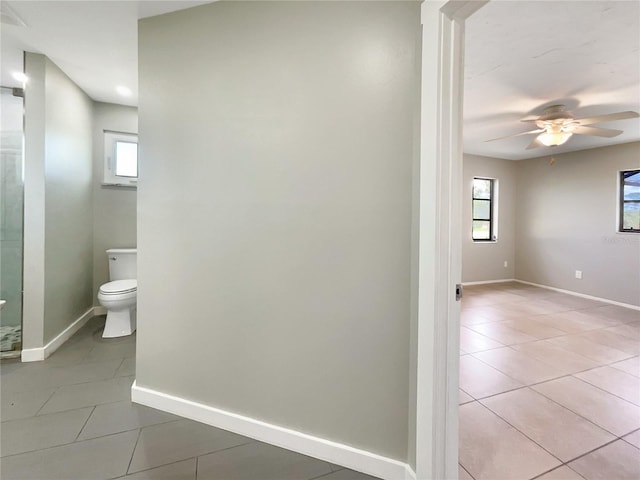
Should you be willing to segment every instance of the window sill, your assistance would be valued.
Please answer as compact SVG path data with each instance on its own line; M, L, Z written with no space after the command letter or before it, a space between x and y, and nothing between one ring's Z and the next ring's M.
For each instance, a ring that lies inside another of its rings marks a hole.
M112 183L104 183L104 182L100 184L102 187L115 188L136 189L137 189L137 184L132 184Z

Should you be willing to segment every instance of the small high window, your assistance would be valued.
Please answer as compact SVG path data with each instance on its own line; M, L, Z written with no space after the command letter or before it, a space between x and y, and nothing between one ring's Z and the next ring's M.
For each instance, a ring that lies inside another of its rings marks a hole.
M113 185L136 186L138 175L138 138L136 134L106 131L104 133L104 155L105 159L104 170L104 184Z
M619 224L619 232L640 233L640 170L620 171Z
M472 241L484 242L497 241L495 223L495 180L486 178L473 178L472 206Z

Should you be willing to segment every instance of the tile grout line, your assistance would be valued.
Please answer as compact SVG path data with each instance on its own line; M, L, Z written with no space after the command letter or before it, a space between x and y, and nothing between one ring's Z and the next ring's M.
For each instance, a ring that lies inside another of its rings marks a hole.
M42 415L46 415L65 412L79 409L91 407L92 405L88 405L86 406L78 407L55 411L42 414ZM102 403L99 403L93 406L107 405L110 404L122 402L127 400L127 398L122 399L110 401ZM125 376L121 377L114 377L103 380L99 380L95 382L86 382L89 383L96 383L109 381L122 378L132 377L134 376ZM46 405L43 405L35 416L41 416L39 412ZM60 387L56 387L56 393L58 389L65 387L69 385L64 385ZM85 385L83 384L75 384L78 385ZM49 399L45 404L48 403Z
M124 473L125 476L129 474L129 469L130 471L132 461L138 445L141 435L142 431L144 427L140 427L138 431L138 433L134 447L132 450L130 459ZM105 438L103 437L98 437L101 438Z
M306 479L307 480L320 480L324 478L332 475L342 470L332 471L331 466L330 467L329 462L324 462L327 463L329 465L330 472ZM374 478L378 478L376 477L371 477ZM341 469L344 470L346 469Z
M621 440L625 442L631 446L639 450L640 452L640 447L630 442L626 437L627 437L632 434L638 432L638 430L636 430L631 432L630 432L619 438Z
M536 440L532 438L524 432L523 432L507 420L494 411L489 407L483 403L479 401L480 406L481 405L499 418L516 431L528 439L537 446L557 460L562 464L565 462L553 453L543 446L539 444ZM553 468L558 468L559 464L558 466Z
M537 445L559 460L565 465L606 446L619 440L624 440L623 436L625 436L637 430L620 435L614 433L601 426L596 424L587 418L575 412L563 405L537 391L533 390L534 392L543 396L552 402L567 410L590 423L600 429L612 435L615 438L606 442L597 447L596 447L565 462L554 454L541 445L535 440L522 431L488 406L479 400L478 402L517 431L524 435Z
M123 433L127 433L136 430L148 427L162 425L183 420L183 418L177 418L179 419L174 419L160 422L142 426L138 426L130 428L116 432L108 433L104 435L101 435L89 438L85 438L80 440L76 440L74 443L82 442L92 440L98 439L106 437ZM103 405L110 405L108 404L98 404L96 408ZM110 402L113 403L120 403L118 402Z
M490 364L482 359L477 357L473 354L471 354L475 359L481 362L502 374L514 381L519 383L525 386L533 385L547 382L548 381L554 380L568 376L572 374L563 374L556 377L553 377L543 380L529 384L527 382L523 382L515 378L511 375ZM530 358L534 360L536 358ZM524 355L527 356L529 355ZM547 365L549 364L544 364Z
M571 463L577 460L593 453L620 440L622 439L616 436L617 438L606 443L602 445L576 457L568 461L563 463L563 465L565 465L570 468L569 463Z
M95 411L97 407L95 406L93 406L91 411L89 415L87 417L81 428L78 432L73 442L71 443L73 443L77 442L79 437L89 421L89 420Z
M121 434L131 432L137 429L131 429L131 430L109 434L99 437L84 440L74 441L58 445L55 445L34 450L8 455L2 457L3 459L6 458L13 457L26 454L32 454L36 452L44 451L62 447L69 446L92 441ZM88 408L87 406L82 408Z
M184 462L190 460L195 460L199 457L191 456L193 457L189 457L182 459L173 461L169 463L148 468L134 472L130 473L125 473L125 477L131 475L136 475L140 473L147 472L158 468L162 468L177 464L177 463ZM119 476L113 478L120 478L124 476L121 475Z
M564 408L578 416L586 420L599 428L616 437L622 438L615 433L609 430L605 427L597 424L593 421L585 417L579 413L574 411L570 408L562 404L550 397L546 395L542 392L540 392L534 389L535 392L543 396L554 403ZM633 432L628 432L623 435L627 435ZM541 383L546 383L545 381ZM539 383L535 385L540 385Z
M552 381L559 380L565 378L571 377L576 379L582 381L579 377L575 377L571 374L567 374L560 377L553 378L539 382L538 382L507 390L480 398L473 397L476 401L480 403L486 407L482 401L483 400L498 396L503 394L508 393L526 388L532 389L535 392L543 396L554 403L576 415L580 417L599 428L619 438L618 435L612 432L603 426L597 424L591 420L576 412L564 405L549 397L543 393L531 388L535 386L544 384ZM616 397L632 405L637 406L633 403L616 396ZM606 393L610 395L615 396L609 392L599 389ZM468 404L473 402L467 402L459 405L459 406ZM623 435L627 435L633 432L629 432ZM591 385L595 388L599 388L598 387ZM582 382L592 385L587 382ZM503 372L499 371L506 376Z
M606 393L637 407L640 408L640 405L632 401L626 399L613 392L607 390L600 386L596 385L585 379L578 377L573 375L575 374L571 374L572 377L585 383ZM584 371L580 372L576 372L579 373L584 373ZM603 368L601 367L595 367L598 368ZM605 365L603 366L607 366L609 365Z
M564 334L547 337L539 338L529 333L514 326L506 325L507 328L510 328L520 333L535 338L533 340L503 344L502 341L471 328L475 325L485 325L488 323L499 323L519 321L522 317L519 318L505 319L469 324L460 324L461 328L465 328L476 334L495 342L500 343L503 347L494 347L467 353L479 353L505 347L510 347L514 345L519 345L559 338L574 336L578 337L584 334L604 329L613 328L622 324L612 326L600 327L588 330L575 332L569 332L563 331ZM634 353L630 354L627 352L614 347L596 342L588 338L582 340L584 340L609 349L616 350L622 353L632 356L637 356ZM592 361L599 361L582 355L560 346L553 345L563 349ZM545 323L537 321L525 316L525 320L530 320L545 326L550 326ZM561 331L558 327L550 327ZM625 359L613 361L615 362L620 361L624 361Z
M523 383L524 386L530 386L537 385L551 381L557 380L575 375L577 373L581 373L598 368L605 366L609 366L609 364L601 365L587 369L578 371L576 372L563 374L556 377L552 377L547 379L532 383L528 384L517 379L505 372L483 360L477 357L474 353L464 355L470 355L474 358L511 379L519 383ZM547 366L554 367L554 366L530 356L524 353L514 349L511 350L522 354L531 359L542 363ZM618 396L594 385L593 386L610 394L616 396ZM497 395L501 393L507 393L504 391L490 396ZM634 403L624 399L622 399L634 405ZM484 350L487 351L494 350L496 349ZM516 389L507 390L507 391L516 390ZM477 353L484 353L482 352L474 352ZM573 377L578 379L580 377ZM590 384L589 382L584 382Z
M116 369L112 378L119 378L116 376L118 372L124 363L127 357L123 357L120 363Z
M552 469L544 472L536 476L531 478L530 480L537 480L547 474L563 467L567 467L568 468L577 475L581 478L586 480L585 477L584 477L577 472L568 465L566 464L562 464L562 465L555 467Z
M227 447L217 450L207 452L201 454L197 456L192 456L178 460L165 464L156 465L145 469L129 473L127 470L127 475L132 474L137 474L141 472L147 471L173 464L183 461L191 459L218 453L236 448L245 446L249 445L253 443L263 443L256 440L245 437L249 439L250 441L240 444ZM181 421L185 420L194 421L186 418L182 418L174 421ZM209 427L214 428L218 428L206 424L202 424ZM139 430L141 430L147 427L143 427ZM240 436L242 435L234 434ZM137 448L137 441L136 446Z
M525 315L530 317L546 315L560 314L573 311L581 312L587 310L595 310L606 307L611 306L607 304L576 307L553 300L545 300L549 297L543 297L541 298L536 296L528 297L521 296L523 300L499 302L488 303L476 305L468 308L480 308L478 309L495 307L499 309L501 308L497 306L514 304L519 305L527 302L531 303L536 302L546 302L561 307L561 310L554 310L543 312L529 313ZM596 314L596 318L606 319L610 319L610 317L606 315L602 316ZM634 322L636 320L631 320L627 322L623 320L616 320L625 324ZM479 297L487 293L485 292L479 292ZM508 314L510 313L507 308L507 312L501 312ZM482 312L477 314L482 316Z
M604 367L607 366L611 366L612 364L627 360L631 358L635 358L635 355L626 359L620 360L615 360L609 363L601 364L595 366L569 373L568 375L573 375ZM599 361L582 355L572 351L556 345L550 343L550 345L565 351L566 352L583 358L591 362L599 362ZM545 360L534 357L519 350L513 349L513 345L510 345L509 348L511 348L515 351L521 353L526 356L552 367L556 367L550 363L546 362ZM545 341L548 339L543 339L541 341ZM523 345L521 344L513 344L515 345ZM628 373L621 370L624 373ZM529 343L534 343L532 342L526 342Z
M32 417L36 417L39 416L39 415L42 410L53 397L57 392L60 387L58 386L59 387L55 387L53 392L51 394L38 410L36 412Z
M463 469L473 480L475 480L475 477L472 475L471 474L461 463L459 463L459 467Z
M619 324L607 326L576 332L567 332L557 327L550 327L563 332L564 334L541 338L534 337L537 339L524 342L517 342L506 346L510 346L516 344L521 344L532 343L536 341L543 341L555 338L560 338L572 336L577 336L604 329L613 328L617 326L625 325L627 324ZM460 326L468 329L491 340L501 343L502 342L489 336L471 328L474 325L484 325L488 323L493 323L516 322L522 319L523 317L519 317L517 318L502 319L470 324L460 324ZM523 330L518 329L517 326L505 325L520 333L533 337L533 335ZM617 350L623 353L627 353L617 348L596 342L587 338L586 340L599 345L612 349ZM535 320L529 316L524 316L525 320L531 320L544 326L548 326L546 323ZM560 313L566 313L578 310L568 310ZM495 347L483 351L491 350L499 347ZM553 313L539 315L552 315ZM478 352L470 352L474 354Z
M474 400L472 401L476 401L480 402L482 400L490 398L507 393L523 389L528 387L527 385L524 385L517 387L493 394L492 394L478 398L471 396ZM463 405L465 405L472 402L468 402Z
M122 378L133 375L128 375L120 377L115 377L115 371L114 375L100 379L94 379L73 383L65 383L61 385L51 385L53 386L37 389L13 390L9 389L9 393L27 393L33 390L44 390L48 388L59 389L59 388L98 382L110 380L114 378ZM104 362L92 362L84 364L56 365L49 365L43 364L41 368L49 368L64 369L69 367L82 365L85 366L87 365L104 364L115 361L115 359Z

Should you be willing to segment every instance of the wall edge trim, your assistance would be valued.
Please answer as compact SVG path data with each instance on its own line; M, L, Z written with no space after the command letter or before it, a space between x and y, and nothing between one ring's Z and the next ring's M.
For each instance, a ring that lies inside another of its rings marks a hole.
M43 347L27 349L23 349L21 355L21 362L27 362L42 361L47 358L68 340L81 328L87 323L87 321L95 315L94 311L94 307L90 307L87 311L78 318L50 341Z
M534 286L551 290L575 296L598 301L624 307L627 308L640 311L640 305L629 304L608 299L572 291L550 286L535 283L517 279L515 279L516 282Z
M133 402L161 410L255 439L270 444L355 470L387 480L416 480L416 475L408 464L364 450L294 430L223 410L145 387L138 386L136 379L131 388L131 397Z

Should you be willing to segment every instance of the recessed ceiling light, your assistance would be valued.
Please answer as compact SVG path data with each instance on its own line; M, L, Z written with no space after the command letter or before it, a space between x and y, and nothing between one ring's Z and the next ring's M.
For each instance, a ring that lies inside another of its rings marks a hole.
M132 91L128 87L122 86L118 86L117 88L116 86L116 90L120 95L124 96L128 96L127 97L132 95Z
M22 72L13 72L12 76L13 76L14 79L20 82L25 83L28 81L28 77Z

